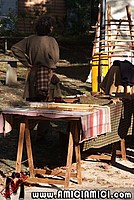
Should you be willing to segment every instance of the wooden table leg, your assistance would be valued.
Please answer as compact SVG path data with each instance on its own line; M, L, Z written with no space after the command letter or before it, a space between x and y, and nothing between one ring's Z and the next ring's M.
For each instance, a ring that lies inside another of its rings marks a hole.
M80 145L76 145L78 146L75 146L75 150L76 160L76 166L77 174L77 178L78 184L82 184L82 180L81 171L81 156L80 149Z
M34 177L34 165L33 160L32 149L30 136L30 132L27 118L25 122L26 123L25 132L26 147L27 150L28 162L30 174L31 177Z
M23 149L24 137L25 127L25 123L21 123L20 126L19 138L18 143L17 159L16 164L16 172L20 172L21 171L21 167L22 155Z
M72 162L73 150L73 136L71 131L70 130L69 137L68 151L67 158L66 168L65 181L64 187L66 190L69 186L70 177L71 169Z
M81 184L82 183L81 170L81 157L79 141L79 136L78 123L80 122L76 121L72 121L74 122L71 122L70 127L70 131L71 129L69 136L68 152L67 157L67 161L66 168L67 166L65 178L65 183L64 187L67 188L69 187L70 176L71 170L72 161L73 151L73 147L75 147L76 164L77 178L78 184Z
M126 152L125 139L121 139L121 149L122 159L125 160L126 160Z
M112 153L111 160L111 164L114 165L116 160L116 154L117 142L115 142L114 144L113 142L112 149Z
M79 137L79 130L78 123L80 123L76 121L75 123L74 136L75 134L74 141L75 149L76 163L77 177L78 184L82 184L81 168L81 154L80 150Z

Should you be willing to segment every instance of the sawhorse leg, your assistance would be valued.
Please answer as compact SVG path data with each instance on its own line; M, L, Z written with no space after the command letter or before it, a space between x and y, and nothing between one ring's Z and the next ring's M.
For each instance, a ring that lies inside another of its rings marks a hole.
M73 151L73 136L71 131L70 130L69 137L68 152L67 156L66 171L65 178L65 182L64 187L65 189L69 187L70 176L71 172L72 161Z
M77 180L79 185L80 184L82 183L81 170L81 156L80 152L79 137L78 126L77 128L78 123L79 122L75 121L71 123L70 128L69 138L68 151L67 158L66 169L65 182L64 187L65 189L69 187L70 176L71 172L72 162L73 151L73 147L75 147L76 164L77 176Z
M128 159L126 157L126 152L125 139L121 139L121 143L120 141L121 145L121 149L122 159L124 160Z
M26 145L28 160L28 162L30 174L31 177L34 177L34 167L33 158L32 149L30 136L30 132L27 118L25 122L26 123L25 132L25 137Z
M31 144L30 133L28 124L28 120L26 119L25 118L25 122L20 124L20 131L19 135L18 148L17 154L16 169L17 172L20 172L21 170L22 155L23 151L24 139L24 133L25 135L26 147L27 151L28 161L30 173L30 177L31 175L33 178L34 174L34 167L33 160L32 149Z
M21 170L22 155L23 149L24 139L25 127L25 123L21 123L20 126L19 136L18 145L17 157L16 164L16 172L20 172Z

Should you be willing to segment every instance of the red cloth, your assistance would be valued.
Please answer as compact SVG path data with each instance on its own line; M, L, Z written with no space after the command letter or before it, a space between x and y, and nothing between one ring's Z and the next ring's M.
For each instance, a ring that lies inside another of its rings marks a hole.
M91 138L94 138L101 134L103 134L107 132L111 132L111 127L110 112L110 108L107 106L98 106L100 107L96 107L93 112L79 111L68 111L52 110L28 108L11 108L3 109L3 114L9 114L13 115L16 114L24 116L35 116L33 117L42 116L51 119L71 118L74 119L74 118L79 119L81 120L82 132L82 136L80 140L80 141Z
M82 127L83 132L81 140L83 140L91 138L95 138L99 135L103 134L107 132L111 132L111 125L110 112L110 108L107 106L100 106L95 108L95 111L90 114L86 116L81 117L81 121Z

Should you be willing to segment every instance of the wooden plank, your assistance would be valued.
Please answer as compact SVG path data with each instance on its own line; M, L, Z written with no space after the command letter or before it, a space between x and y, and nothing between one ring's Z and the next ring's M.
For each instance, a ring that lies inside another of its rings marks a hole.
M125 29L123 28L120 30L127 32L129 31L129 29ZM109 30L113 31L117 31L117 28L112 28ZM94 29L96 27L95 25ZM134 32L134 30L131 31ZM115 25L113 24L110 25ZM115 24L116 25L117 27L117 24ZM107 25L109 25L108 23ZM128 26L128 25L127 24L127 26Z
M100 16L101 8L99 8L98 14L98 18L96 24L95 36L95 40L98 36L98 26L100 22ZM92 53L92 58L94 56L96 47L96 44L94 42Z
M109 53L120 52L126 52L128 50L124 49L116 49L114 48L113 50L105 51L105 53ZM134 52L134 50L129 50L130 52ZM109 56L110 56L110 55L109 54Z
M37 174L39 174L43 176L50 175L54 177L54 176L58 176L65 177L66 171L66 166L64 170L62 169L61 168L48 171L43 169L34 169L34 173ZM77 177L77 173L73 172L71 172L70 175L70 177L76 178Z
M110 51L105 51L106 55L108 52L112 52L110 53L115 52L121 52L125 51L125 53L127 49L121 48L120 49L116 48L118 49L108 50ZM130 52L134 52L134 50L129 50ZM103 55L102 54L102 56L103 56ZM110 55L109 54L109 56L110 56ZM97 60L97 59L96 58L96 60Z
M126 7L128 20L129 25L130 35L131 39L133 40L133 37L132 28L133 24L132 26L131 13L130 6L128 4ZM132 47L134 43L134 41L133 41L132 42Z
M45 169L34 169L34 174L39 174L44 176L45 175L46 175L47 170Z
M30 174L31 177L34 177L34 168L33 159L32 148L31 144L30 133L28 124L28 120L25 120L26 125L25 130L25 134L26 146L28 158L28 162Z
M25 127L25 123L21 123L20 126L20 130L18 144L17 156L16 165L16 172L20 172L21 171L21 167L22 155L23 149L24 137Z
M115 39L117 39L120 33L120 31L121 21L120 21L117 27L117 31ZM115 46L114 46L110 49L114 51L115 50ZM111 53L113 53L112 51Z
M126 58L124 57L129 58L134 58L134 55L130 56L121 54L113 54L111 55L104 55L100 57L102 58L115 57L120 57L121 58L123 57Z
M25 182L30 184L34 183L37 184L41 183L42 184L57 184L64 185L65 181L65 180L58 179L48 178L40 178L34 177L31 177L27 178Z
M76 165L77 177L78 184L82 184L82 180L81 169L81 156L80 149L80 145L76 145L75 148L76 161Z
M108 48L108 54L109 58L108 56L108 64L110 69L111 65L111 55L110 51L112 47L111 44L112 43L111 38L111 26L110 22L111 16L111 6L109 5L108 4L107 17L109 25L107 27L107 33L109 34L105 35L107 34L104 35L107 36L108 36L108 40L109 40L111 41L107 43L108 45L107 44Z
M122 159L125 160L126 160L126 152L125 139L121 139L121 149Z
M72 160L73 152L73 136L71 131L70 130L69 137L68 150L67 159L66 168L67 166L66 171L65 180L64 187L66 190L69 186L70 177L71 171Z
M113 143L112 148L112 153L111 160L111 164L114 165L116 160L116 155L117 143Z
M132 42L134 40L130 39L112 39L112 43L113 42ZM98 40L100 41L95 41L93 42L97 43L100 42L98 43L103 42L110 42L111 40Z
M128 21L134 22L130 19L112 19L109 21L114 22L130 22ZM107 21L107 20L106 19L106 21Z
M71 103L39 103L35 102L37 103L30 103L29 106L37 109L54 109L59 110L74 111L87 111L92 112L94 111L94 107L97 105L87 104L77 104L73 103L75 104Z
M46 102L42 103L44 102L41 103L39 102L31 102L27 104L31 107L38 107L51 108L59 106L74 107L86 107L87 108L92 107L92 104L79 104L65 103L58 103L52 102L54 103Z
M90 155L86 157L86 159L90 159L103 160L109 160L110 161L111 160L111 156L110 155L100 154L101 155L97 155L93 154L95 155Z
M111 45L106 45L103 47L110 47L108 46L113 47L115 46L116 47L126 47L130 48L131 46L132 45L124 44L109 44ZM101 47L96 47L96 49L99 48Z

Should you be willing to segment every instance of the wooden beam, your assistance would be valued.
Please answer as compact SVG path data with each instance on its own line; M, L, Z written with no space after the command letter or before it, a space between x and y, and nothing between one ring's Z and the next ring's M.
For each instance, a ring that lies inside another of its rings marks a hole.
M130 33L131 40L133 40L133 37L132 28L133 24L132 26L131 13L130 6L128 4L126 7L128 20ZM134 43L134 41L132 41L132 47Z

